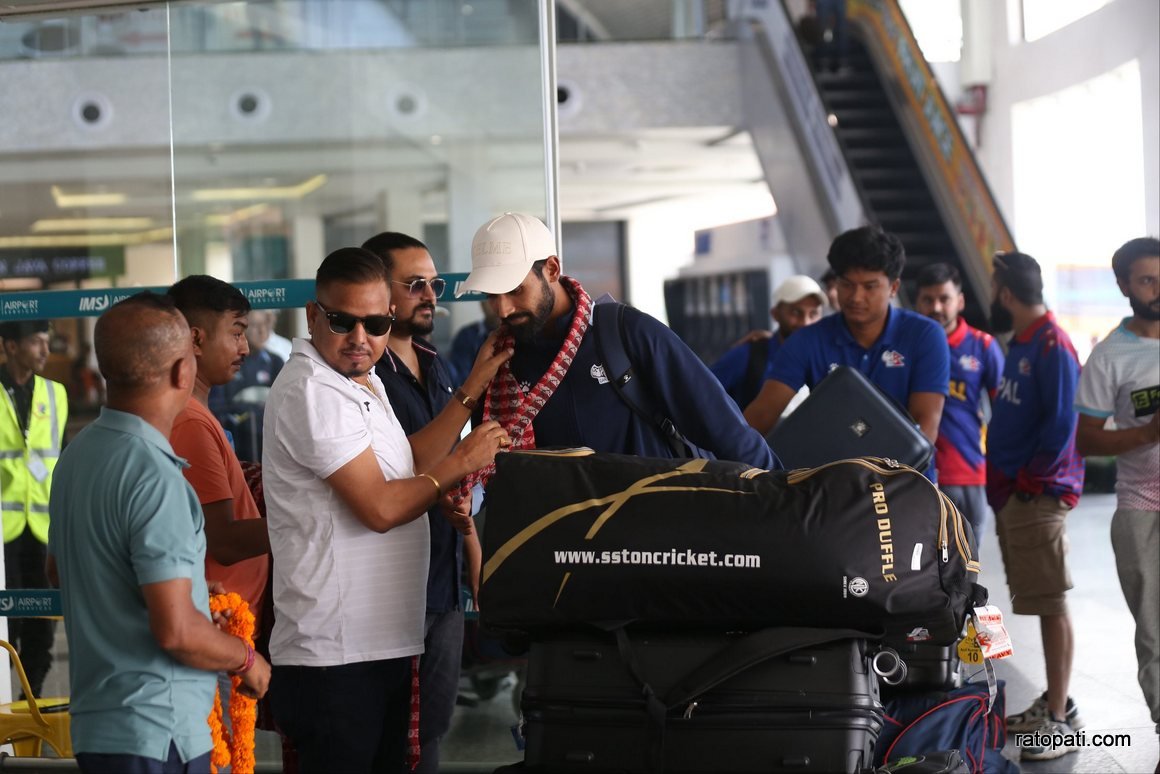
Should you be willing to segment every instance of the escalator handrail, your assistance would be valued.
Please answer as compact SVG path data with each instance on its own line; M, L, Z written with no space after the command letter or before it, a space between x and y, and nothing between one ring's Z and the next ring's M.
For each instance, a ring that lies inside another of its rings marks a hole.
M848 22L858 25L870 51L897 80L906 96L909 109L919 126L930 157L937 160L951 200L967 227L978 258L989 276L995 252L1015 249L1014 239L973 152L967 143L947 99L924 56L897 0L848 0ZM938 134L933 126L931 112L945 130Z

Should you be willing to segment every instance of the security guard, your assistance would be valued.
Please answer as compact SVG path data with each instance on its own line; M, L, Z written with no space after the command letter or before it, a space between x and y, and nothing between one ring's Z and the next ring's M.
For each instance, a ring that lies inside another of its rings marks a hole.
M49 588L45 565L49 523L48 507L52 473L61 450L68 411L66 391L63 385L36 375L45 368L49 352L49 325L46 320L0 323L0 337L6 358L0 369L0 383L3 387L3 407L0 411L0 503L2 507L6 588ZM9 618L9 639L17 648L34 694L39 696L51 664L55 624L52 620L33 618Z

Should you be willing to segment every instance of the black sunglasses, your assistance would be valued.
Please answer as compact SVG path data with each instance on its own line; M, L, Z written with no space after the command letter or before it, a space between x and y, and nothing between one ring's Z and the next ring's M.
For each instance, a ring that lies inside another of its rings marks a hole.
M364 317L358 317L341 311L328 311L316 299L315 304L323 311L328 321L328 326L332 333L339 335L345 335L351 333L357 324L361 323L367 335L372 336L382 336L388 334L396 318L392 315L371 315Z
M430 287L436 299L441 298L446 286L446 280L442 278L437 277L430 280L422 278L416 279L409 282L405 281L392 280L393 283L403 285L408 288L408 296L412 298L417 298L422 296L427 288Z

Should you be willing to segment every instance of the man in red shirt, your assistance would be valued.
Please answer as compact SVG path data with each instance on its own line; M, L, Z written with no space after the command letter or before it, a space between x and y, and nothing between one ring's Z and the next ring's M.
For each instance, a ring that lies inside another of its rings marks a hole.
M239 593L258 619L269 570L269 543L266 522L260 516L230 441L207 405L210 387L228 383L240 368L249 350L245 334L250 306L243 293L227 283L206 275L193 275L174 284L168 292L190 325L197 365L196 381L191 400L176 420L169 440L176 453L191 463L183 472L196 492L204 513L206 540L206 576L208 583L220 582L227 591Z

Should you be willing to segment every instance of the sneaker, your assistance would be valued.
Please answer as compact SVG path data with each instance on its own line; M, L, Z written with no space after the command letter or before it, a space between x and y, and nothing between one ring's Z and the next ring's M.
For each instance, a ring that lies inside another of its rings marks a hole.
M1022 760L1051 760L1079 750L1080 746L1077 742L1076 730L1065 721L1047 718L1032 730L1016 733L1016 743L1022 742L1021 756Z
M1007 729L1012 732L1033 731L1044 722L1049 719L1049 712L1047 702L1047 695L1045 691L1041 696L1036 698L1028 708L1019 714L1008 716L1006 720ZM1072 697L1067 698L1065 722L1075 731L1081 730L1085 725L1084 721L1079 717L1076 705Z

